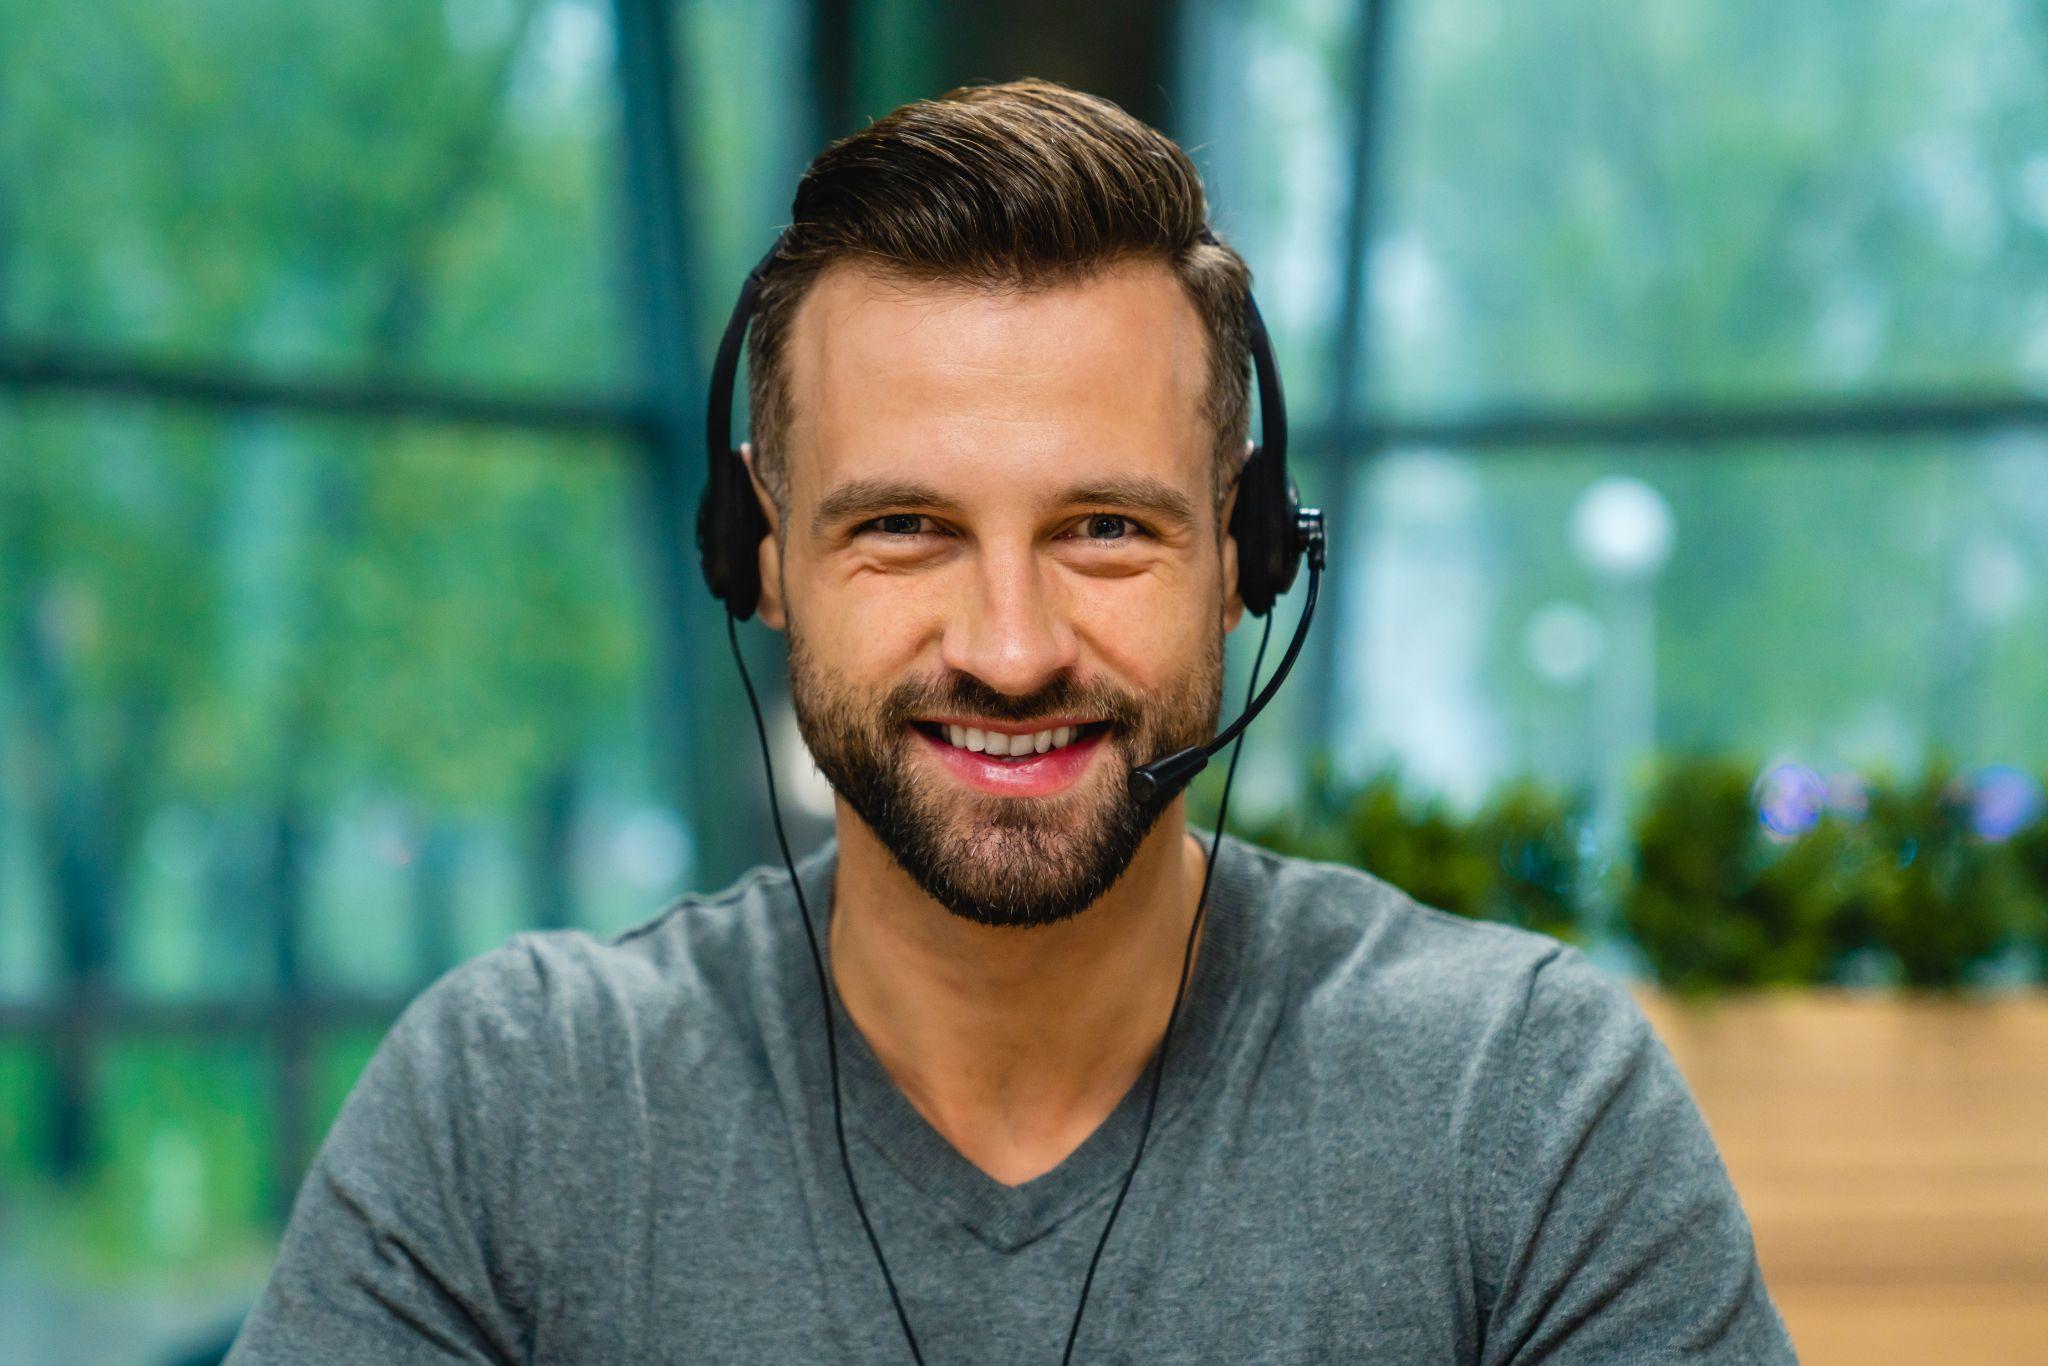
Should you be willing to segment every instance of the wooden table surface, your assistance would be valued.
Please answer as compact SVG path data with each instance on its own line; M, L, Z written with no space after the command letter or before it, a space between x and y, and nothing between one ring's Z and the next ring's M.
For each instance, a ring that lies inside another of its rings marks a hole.
M2048 991L1984 1002L1884 998L1830 991L1784 993L1681 1008L1647 988L1634 993L1693 1088L1750 1218L1767 1282L1806 1366L2043 1366L2048 1363Z

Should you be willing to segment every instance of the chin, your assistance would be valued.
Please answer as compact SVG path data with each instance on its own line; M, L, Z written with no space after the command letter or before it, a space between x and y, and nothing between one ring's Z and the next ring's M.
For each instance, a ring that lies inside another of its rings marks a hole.
M897 862L928 895L956 917L988 927L1021 928L1049 925L1074 917L1093 903L1123 870L1104 866L1116 856L1100 846L1101 825L1081 806L1062 800L1062 813L1003 811L1006 798L957 804L924 827L928 834L890 849Z

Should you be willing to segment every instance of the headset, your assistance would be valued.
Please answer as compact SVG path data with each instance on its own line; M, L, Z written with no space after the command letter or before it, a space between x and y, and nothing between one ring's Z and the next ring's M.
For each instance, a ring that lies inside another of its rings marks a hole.
M1257 377L1262 437L1241 467L1229 529L1238 549L1238 592L1247 611L1266 619L1240 716L1213 739L1131 768L1127 780L1132 797L1144 805L1167 803L1265 708L1297 661L1315 610L1326 555L1323 513L1301 505L1298 490L1286 467L1287 423L1279 374L1259 309L1247 292L1245 320ZM786 228L747 276L725 329L714 364L707 407L708 478L697 509L696 538L708 590L725 605L728 641L754 717L776 834L804 922L826 1027L837 1139L843 1172L914 1361L924 1360L855 1181L845 1137L833 1015L823 960L781 819L765 722L737 640L737 622L752 616L760 600L759 545L771 532L740 451L732 442L731 419L741 344L760 291L792 228ZM1233 748L1173 1007L1153 1063L1150 1092L1137 1149L1093 1254L1067 1340L1062 1363L1070 1362L1095 1272L1148 1140L1172 1033L1187 983L1193 946L1202 923L1238 756ZM1273 625L1271 608L1293 583L1304 560L1310 572L1302 611L1289 646L1265 688L1253 694ZM1197 240L1222 245L1206 225Z

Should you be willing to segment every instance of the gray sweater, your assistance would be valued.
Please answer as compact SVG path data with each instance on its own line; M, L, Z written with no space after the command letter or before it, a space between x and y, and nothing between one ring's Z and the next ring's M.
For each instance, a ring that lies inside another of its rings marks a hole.
M1429 910L1362 871L1286 858L1226 837L1146 1152L1097 1271L1073 1360L1088 1363L1785 1363L1796 1357L1759 1272L1748 1223L1696 1105L1669 1055L1623 988L1555 939ZM686 897L644 925L604 939L573 931L526 934L449 972L406 1009L358 1081L304 1180L271 1277L227 1361L236 1366L273 1362L903 1363L912 1360L840 1168L817 983L786 871L760 867L719 895ZM953 1149L896 1087L833 993L844 1105L854 1175L927 1363L1058 1363L1089 1260L1140 1135L1150 1069L1104 1124L1056 1168L1015 1188L998 1183ZM823 951L836 847L830 842L799 864Z

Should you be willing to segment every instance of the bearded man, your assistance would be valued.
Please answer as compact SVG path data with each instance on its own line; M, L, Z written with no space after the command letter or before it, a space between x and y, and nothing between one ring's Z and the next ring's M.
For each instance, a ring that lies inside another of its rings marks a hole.
M758 544L760 620L786 633L800 733L835 792L835 836L790 873L765 867L616 936L530 932L448 974L407 1010L365 1071L307 1175L270 1280L230 1362L1049 1362L1061 1347L1089 1362L1777 1363L1794 1361L1737 1198L1687 1086L1627 993L1556 939L1428 910L1370 875L1221 839L1205 903L1205 854L1180 797L1139 802L1129 770L1216 734L1226 636L1245 610L1231 516L1248 447L1247 268L1209 229L1202 185L1181 148L1107 102L1037 80L962 89L899 109L816 158L761 285L748 356L752 441L740 452L766 528ZM804 905L825 911L825 999L814 993Z

